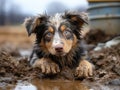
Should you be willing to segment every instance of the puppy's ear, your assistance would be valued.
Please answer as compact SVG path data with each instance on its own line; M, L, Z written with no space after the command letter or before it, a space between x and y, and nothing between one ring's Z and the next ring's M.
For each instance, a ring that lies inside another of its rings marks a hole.
M68 11L66 12L65 13L65 18L70 22L75 25L79 26L79 28L81 28L83 24L88 24L88 17L87 13L74 11L73 12L69 11Z
M28 33L29 37L32 33L36 33L37 29L37 27L41 26L41 25L46 23L47 19L47 16L37 16L39 17L34 17L30 18L30 17L25 19L24 24Z

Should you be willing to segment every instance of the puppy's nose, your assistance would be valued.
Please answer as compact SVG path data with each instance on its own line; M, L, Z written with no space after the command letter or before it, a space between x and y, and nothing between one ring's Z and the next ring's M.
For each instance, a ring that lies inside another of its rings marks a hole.
M62 52L63 50L63 45L61 43L60 45L56 45L55 48L56 52Z

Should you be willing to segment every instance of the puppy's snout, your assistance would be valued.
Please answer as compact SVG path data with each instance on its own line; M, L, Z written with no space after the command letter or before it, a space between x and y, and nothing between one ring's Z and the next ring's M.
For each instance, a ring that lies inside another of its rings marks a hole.
M61 44L57 45L55 47L56 52L62 52L63 50L63 45Z

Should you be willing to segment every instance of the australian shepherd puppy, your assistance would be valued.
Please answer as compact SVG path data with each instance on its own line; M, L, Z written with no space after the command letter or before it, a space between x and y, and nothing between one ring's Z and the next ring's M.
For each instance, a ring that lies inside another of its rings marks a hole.
M47 74L55 74L61 71L61 69L65 66L67 66L75 70L75 74L77 77L81 77L86 76L84 77L91 76L92 74L92 64L83 58L85 56L85 52L82 44L81 43L84 31L85 31L83 27L86 24L88 24L88 17L86 13L81 12L74 12L68 11L64 13L58 13L52 16L49 16L45 14L30 18L28 18L25 20L25 24L29 37L33 32L36 36L36 39L32 54L30 57L30 64L34 67L38 67L40 68L42 73Z

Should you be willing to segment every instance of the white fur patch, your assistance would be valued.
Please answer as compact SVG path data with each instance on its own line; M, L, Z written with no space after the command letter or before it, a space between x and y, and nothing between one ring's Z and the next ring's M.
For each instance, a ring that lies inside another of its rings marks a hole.
M51 16L49 21L51 22L52 25L53 23L53 27L54 25L57 31L58 29L59 28L61 23L66 21L65 20L65 19L62 18L62 15L64 14L57 14L59 13L55 14L52 18Z

